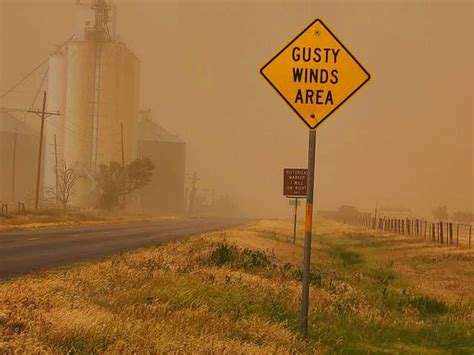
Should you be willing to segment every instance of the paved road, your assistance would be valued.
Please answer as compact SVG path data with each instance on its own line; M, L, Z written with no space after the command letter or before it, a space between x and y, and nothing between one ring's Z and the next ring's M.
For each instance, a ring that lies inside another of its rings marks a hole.
M147 222L89 226L56 229L0 233L0 278L8 278L22 275L45 269L69 264L81 261L92 260L143 247L161 244L166 242L183 239L192 235L223 229L248 223L246 219L197 219L167 220L156 222Z

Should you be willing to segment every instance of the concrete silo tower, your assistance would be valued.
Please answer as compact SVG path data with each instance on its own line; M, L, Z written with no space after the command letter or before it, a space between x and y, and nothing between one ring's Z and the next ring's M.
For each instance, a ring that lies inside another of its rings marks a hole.
M44 183L46 187L51 188L55 186L56 180L54 170L56 158L59 161L63 159L65 124L66 98L67 80L67 46L58 46L50 55L49 59L48 80L48 85L47 90L48 94L47 101L47 110L50 112L59 112L60 116L54 116L45 121L45 128L46 136L44 160ZM56 137L56 142L53 138Z
M137 157L137 129L140 65L138 59L126 46L114 38L114 25L112 17L114 10L111 4L103 0L95 0L90 3L88 10L94 13L93 21L85 19L83 32L67 43L67 86L65 92L66 102L64 126L64 159L71 164L75 164L82 169L84 175L91 176L99 164L122 160L121 126L124 133L124 158L126 163ZM76 195L76 204L87 205L93 203L92 184L82 179Z

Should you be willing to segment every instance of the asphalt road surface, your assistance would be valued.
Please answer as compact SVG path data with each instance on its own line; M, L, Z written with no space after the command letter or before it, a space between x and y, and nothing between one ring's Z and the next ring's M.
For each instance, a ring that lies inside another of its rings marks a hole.
M49 268L66 265L76 262L93 260L143 247L157 245L171 241L180 240L196 234L220 230L248 223L250 220L240 219L214 219L197 219L167 220L155 222L147 222L101 225L39 230L0 233L0 278L9 278L43 270Z

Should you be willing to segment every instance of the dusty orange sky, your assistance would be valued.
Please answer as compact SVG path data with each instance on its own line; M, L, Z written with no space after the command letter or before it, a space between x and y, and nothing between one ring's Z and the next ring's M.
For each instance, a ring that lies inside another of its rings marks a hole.
M353 204L364 210L371 210L376 206L412 208L415 214L426 214L437 205L447 205L450 210L473 210L473 35L473 4L469 1L309 1L133 1L117 0L119 14L117 27L120 38L142 61L141 92L141 108L152 108L155 120L184 139L188 145L188 172L198 171L202 188L214 188L217 194L228 194L235 198L244 214L264 216L284 216L291 213L288 203L282 195L282 168L287 167L305 167L307 156L307 129L259 74L260 67L315 18L321 18L362 63L372 76L372 80L319 128L317 133L316 204L318 209L331 209L343 204ZM74 27L74 0L0 0L0 90L4 91L47 56L54 46L69 37ZM22 94L31 96L33 89L24 88Z

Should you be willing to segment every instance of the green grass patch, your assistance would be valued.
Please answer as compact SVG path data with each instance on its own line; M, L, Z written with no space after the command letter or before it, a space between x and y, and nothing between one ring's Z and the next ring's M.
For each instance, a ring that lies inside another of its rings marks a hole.
M363 264L364 260L363 256L359 253L354 251L348 250L342 245L333 245L330 252L332 256L336 258L341 262L343 267L350 267Z
M247 248L241 249L233 245L230 245L224 242L225 243L219 243L216 248L212 251L207 260L208 265L219 266L223 266L227 265L236 268L241 268L245 270L261 270L275 267L271 260L271 258L266 252L258 250L252 250Z
M310 316L309 337L314 341L319 341L331 352L348 354L387 353L413 353L436 352L440 351L454 353L470 353L474 348L473 329L456 325L451 322L436 322L420 327L408 327L393 325L388 326L372 322L364 322L357 318L343 314L336 315L331 312L323 312Z

